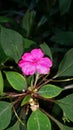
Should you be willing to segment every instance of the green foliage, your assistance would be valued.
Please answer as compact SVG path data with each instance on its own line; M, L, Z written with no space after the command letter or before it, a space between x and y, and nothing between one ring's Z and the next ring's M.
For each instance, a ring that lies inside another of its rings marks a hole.
M5 23L14 21L12 19L5 16L0 16L0 23Z
M0 95L4 94L3 93L4 84L2 74L0 71Z
M12 72L5 72L7 79L13 88L19 91L24 91L26 88L26 82L24 77L20 74L16 72L10 71Z
M30 34L30 33L33 23L35 16L35 11L33 11L27 10L27 11L24 16L23 18L22 25L23 29L24 28L26 32L26 33L27 38Z
M34 130L32 129L39 130L43 130L48 129L46 130L51 130L51 126L49 118L43 113L38 109L37 111L33 112L32 113L30 117L29 118L27 125L27 129L30 130Z
M16 122L13 126L5 130L20 130L19 126L19 122Z
M4 2L1 0L0 5L0 25L1 23L0 30L0 130L57 130L51 121L52 121L58 126L60 130L73 130L73 110L72 112L73 107L73 0L44 0L45 1L37 0L13 0ZM36 76L36 74L29 76L23 76L20 72L18 66L18 62L23 54L30 51L35 48L41 48L46 56L51 58L53 65L50 72L46 75L40 75ZM70 84L72 87L65 87ZM69 89L69 91L66 90ZM7 8L6 6L7 3Z
M57 76L73 76L73 48L71 48L65 55L60 64L59 67L57 74Z
M45 54L46 55L50 57L52 60L52 55L51 51L49 47L46 43L41 44L40 46L44 52Z
M6 102L2 101L0 101L0 129L2 130L6 128L9 124L11 119L12 112L11 111L12 107L11 103Z
M73 130L73 128L65 126L61 124L60 127L61 130Z
M50 39L53 41L59 44L63 45L67 45L68 46L73 45L73 32L67 31L63 32L65 31L61 31L57 33Z
M44 24L46 23L47 19L45 16L42 16L42 17L37 25L38 28Z
M1 39L0 43L1 42L2 49L3 49L5 54L11 58L13 58L17 63L20 58L23 52L23 37L17 32L13 30L4 28L5 27L1 27L1 35L0 33L1 37L0 39Z
M30 97L30 95L28 95L25 97L24 98L21 103L21 107L22 106L26 104L29 103Z
M54 118L53 118L56 124L57 124L60 129L61 130L73 130L73 127L69 127L65 125L64 125Z
M68 12L70 8L72 0L59 0L59 5L60 11L62 15Z
M73 121L73 112L72 107L73 109L73 102L72 104L73 100L73 94L71 94L59 100L57 101L59 102L57 102L60 107L62 108L64 115L65 117L66 115L66 118L72 121Z
M0 67L5 61L6 63L6 61L8 58L5 54L1 46L1 42L0 45Z
M46 98L50 98L55 97L61 93L63 89L60 88L60 87L50 84L49 84L42 86L42 87L38 92L42 97Z
M36 47L36 42L33 41L28 39L24 38L23 47L24 45L24 51L28 51L33 48Z

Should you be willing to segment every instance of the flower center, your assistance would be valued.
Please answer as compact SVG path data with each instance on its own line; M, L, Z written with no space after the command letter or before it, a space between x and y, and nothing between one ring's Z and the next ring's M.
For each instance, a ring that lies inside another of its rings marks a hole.
M39 61L36 59L34 59L33 62L35 64Z

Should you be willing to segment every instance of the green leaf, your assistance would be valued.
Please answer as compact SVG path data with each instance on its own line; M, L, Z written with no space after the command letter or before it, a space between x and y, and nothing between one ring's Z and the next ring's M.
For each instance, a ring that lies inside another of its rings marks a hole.
M5 16L0 16L0 23L5 23L12 22L14 21L10 18Z
M69 11L71 4L72 0L59 0L59 6L61 14L63 15Z
M51 130L51 124L49 118L42 112L38 109L38 111L37 109L34 113L33 111L29 118L27 124L27 130Z
M38 28L43 25L47 22L47 17L43 16L42 16L38 24L37 25Z
M4 94L3 93L4 84L2 74L0 70L0 95Z
M61 128L61 130L73 130L73 127L70 127L63 125L64 128Z
M34 75L30 75L32 76L27 77L28 86L33 86L34 80Z
M46 55L50 57L52 60L52 55L51 51L49 47L46 43L44 43L40 45L41 48L45 54Z
M64 125L54 118L55 117L50 116L51 119L53 119L53 121L57 124L60 129L61 130L73 130L73 127L69 127Z
M1 39L0 37L1 43L2 49L3 49L5 54L10 57L13 58L17 63L19 59L20 59L23 52L23 37L17 32L13 30L2 27L1 28Z
M73 130L73 126L72 128L61 124L59 124L60 130Z
M9 72L5 72L7 79L13 88L19 91L22 91L26 89L26 82L24 77L20 74L17 72L11 71Z
M64 32L65 31L61 31L57 33L53 36L52 35L51 41L55 42L62 45L67 45L68 46L73 45L73 32L68 31Z
M73 127L69 127L64 125L58 121L57 122L56 124L59 126L60 130L73 130Z
M19 123L20 122L16 122L13 126L5 130L20 130Z
M0 64L3 65L3 63L9 58L5 54L0 44ZM1 43L0 43L1 44Z
M57 104L60 106L64 113L64 114L66 117L67 118L72 121L73 121L73 94L71 94L59 100L57 100Z
M21 103L21 107L22 106L29 102L30 96L31 95L27 95L26 98L25 96Z
M23 29L24 28L26 32L26 33L27 38L30 34L30 33L33 23L35 16L36 12L35 14L35 11L33 11L27 10L27 11L24 16L23 18L22 25Z
M12 105L10 103L2 101L0 101L0 130L4 130L9 124L11 119L12 114L11 109L12 109Z
M73 76L73 48L71 48L65 55L60 64L59 67L57 74L57 78L59 76Z
M24 38L23 47L24 45L24 51L30 51L30 48L32 50L35 46L36 48L36 43L34 41Z
M42 87L41 88L38 92L39 94L40 95L45 98L50 98L58 96L63 90L63 89L57 86L50 84L46 84L48 85L45 85Z

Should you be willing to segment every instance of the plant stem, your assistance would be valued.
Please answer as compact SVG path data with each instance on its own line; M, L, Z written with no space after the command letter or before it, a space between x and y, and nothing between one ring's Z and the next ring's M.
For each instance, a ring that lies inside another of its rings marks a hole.
M48 77L48 73L45 77L44 75L40 77L42 77L42 80L36 85L38 86L44 82L42 81L46 81L47 76ZM44 76L44 77L43 78L43 76Z
M34 96L35 98L43 100L49 102L55 103L57 101L53 98L46 98L42 97L38 94L35 94Z
M64 90L71 89L73 89L73 84L69 85L68 85L64 87Z
M46 84L51 81L52 81L52 79L48 79L50 80L47 80L43 83L36 88L39 89Z
M4 93L5 95L4 99L5 98L14 98L18 97L25 96L28 94L26 93L20 93L22 94L14 93Z
M35 89L39 76L39 74L37 72L36 75L35 81L33 86Z
M67 82L73 80L73 78L67 78L69 79L64 79L56 80L52 80L52 82Z
M73 80L73 78L63 79L59 80L55 80L56 76L52 77L52 78L48 80L45 78L45 82L41 84L37 87L39 89L44 85L52 81L53 82L67 82Z
M13 110L15 114L15 115L20 123L24 126L24 124L20 118L19 117L16 111L14 106L13 105Z

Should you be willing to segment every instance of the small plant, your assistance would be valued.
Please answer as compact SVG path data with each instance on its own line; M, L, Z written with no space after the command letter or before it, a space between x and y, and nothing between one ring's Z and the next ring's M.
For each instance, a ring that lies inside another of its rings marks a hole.
M31 47L30 45L34 45L35 44L33 41L26 39L23 38L20 34L15 31L1 27L1 48L0 65L0 130L35 130L53 130L53 126L51 122L53 122L57 125L60 130L73 130L73 127L70 127L70 121L73 122L73 110L72 112L73 106L73 95L72 91L70 94L64 96L63 93L67 91L66 90L70 89L69 90L73 88L72 84L62 87L55 84L57 83L59 84L63 82L68 82L73 80L73 48L68 51L65 55L60 64L56 74L53 74L53 68L54 64L50 48L48 47L46 43L41 44L40 43L39 48L35 47L29 52L24 50L24 46L22 46L27 44L28 41L28 48L32 48ZM57 116L55 115L58 115L61 114L61 116L59 120L57 120ZM1 56L3 56L2 60ZM47 106L48 110L46 108ZM25 44L24 43L25 40Z

